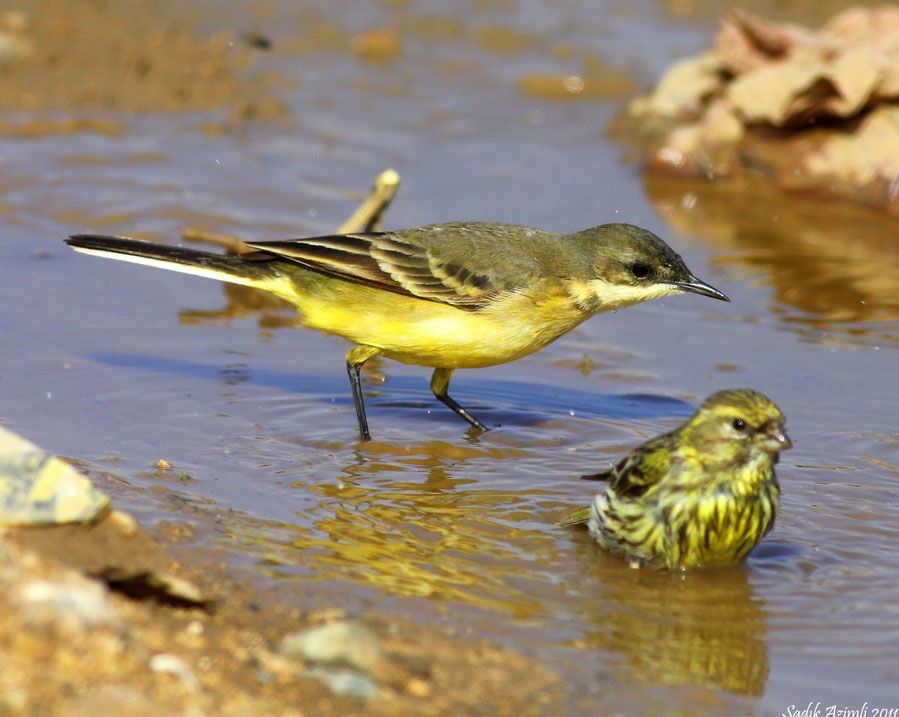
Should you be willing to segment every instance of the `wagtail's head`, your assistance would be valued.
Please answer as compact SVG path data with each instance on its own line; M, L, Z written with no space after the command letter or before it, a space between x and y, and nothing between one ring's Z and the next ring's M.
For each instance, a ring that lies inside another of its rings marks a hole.
M574 240L581 242L589 261L587 272L593 274L584 282L578 282L576 292L578 301L599 311L618 308L669 295L690 292L729 302L725 294L693 275L682 259L668 244L650 231L628 224L606 224L571 235Z

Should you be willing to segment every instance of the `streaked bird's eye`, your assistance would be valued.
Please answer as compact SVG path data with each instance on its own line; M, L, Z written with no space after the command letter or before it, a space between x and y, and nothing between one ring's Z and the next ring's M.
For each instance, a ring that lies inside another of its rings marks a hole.
M648 277L650 273L650 268L648 264L641 262L635 262L631 267L631 271L634 277L639 279L643 279Z
M734 428L738 431L742 431L746 429L746 422L742 419L738 418L733 420L732 424Z

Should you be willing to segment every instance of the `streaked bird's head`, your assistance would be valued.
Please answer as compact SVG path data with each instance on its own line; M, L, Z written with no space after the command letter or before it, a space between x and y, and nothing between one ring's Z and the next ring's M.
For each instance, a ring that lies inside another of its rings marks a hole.
M780 451L792 448L792 442L784 429L785 417L777 406L763 394L750 389L723 390L709 397L681 430L683 443L694 449L697 456L708 470L726 470L761 461L769 465L776 462Z
M586 281L578 282L574 292L580 304L597 311L614 309L674 294L690 292L729 302L726 295L693 275L679 255L666 243L653 233L636 226L627 224L606 224L574 234L572 238L581 243L588 262Z

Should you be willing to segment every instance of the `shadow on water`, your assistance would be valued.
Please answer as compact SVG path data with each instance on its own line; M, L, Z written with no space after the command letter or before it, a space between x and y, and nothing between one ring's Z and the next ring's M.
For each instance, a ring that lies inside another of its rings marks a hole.
M751 552L751 559L755 565L764 565L773 567L782 564L789 564L804 554L803 548L795 544L770 539L762 542Z
M695 410L689 403L673 397L643 393L604 394L535 383L474 379L466 378L453 383L453 395L465 404L489 417L492 422L530 425L544 421L558 413L569 412L610 419L647 420L688 416ZM239 366L220 365L147 355L105 352L92 354L90 359L109 366L236 384L244 383L275 388L288 393L317 396L331 405L353 406L341 359L335 358L335 373L331 375L285 372ZM367 405L390 409L439 409L446 412L449 420L454 417L431 396L426 378L397 376L389 378L389 388L367 388Z

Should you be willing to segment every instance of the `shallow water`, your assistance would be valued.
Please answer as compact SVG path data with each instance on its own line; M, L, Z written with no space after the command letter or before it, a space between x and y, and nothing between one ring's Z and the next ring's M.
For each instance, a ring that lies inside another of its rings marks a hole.
M681 19L653 4L475 3L449 15L413 5L288 9L272 3L256 13L227 4L234 26L272 34L272 67L301 86L288 96L294 128L255 126L241 134L208 137L192 114L134 118L123 136L73 135L1 141L4 171L0 184L0 381L4 397L0 420L43 446L145 486L159 484L151 467L162 457L193 479L174 488L187 499L221 509L219 543L263 582L313 581L341 588L345 606L400 610L509 644L560 665L579 703L638 714L649 697L687 712L781 714L791 705L899 706L899 536L897 394L899 335L897 224L859 210L774 195L762 189L725 190L642 178L602 132L616 109L616 97L563 102L521 92L518 82L530 73L581 71L559 47L597 50L611 67L646 85L673 59L705 47L714 31L705 9ZM90 230L174 239L185 225L200 225L249 238L282 238L330 231L350 213L376 174L389 165L401 171L403 186L385 221L390 228L459 219L515 221L567 232L615 219L645 226L668 238L695 272L732 296L731 305L685 295L594 318L540 353L510 365L456 374L453 395L494 429L478 438L429 395L427 370L383 361L366 375L373 442L360 445L343 365L344 341L291 326L291 315L276 306L260 309L258 296L198 279L75 255L60 242L67 233ZM741 385L761 389L782 406L795 444L778 466L784 497L776 528L742 567L675 575L638 572L599 552L584 534L553 527L565 512L590 500L591 485L576 478L608 464L648 436L671 429L712 391ZM403 54L393 62L366 63L345 50L322 50L311 40L325 23L348 35L387 22L405 29ZM525 33L528 41L499 52L482 27ZM149 521L167 514L163 499L124 506Z

